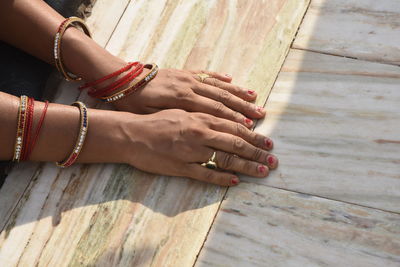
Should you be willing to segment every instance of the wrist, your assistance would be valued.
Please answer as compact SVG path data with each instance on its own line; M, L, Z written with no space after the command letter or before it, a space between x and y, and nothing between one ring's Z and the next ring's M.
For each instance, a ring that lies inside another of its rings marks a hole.
M100 78L121 68L127 64L125 61L113 55L99 45L92 39L79 30L73 27L69 27L66 31L63 37L62 43L63 59L66 68L71 72L81 77L86 81L92 81Z
M131 115L115 111L100 110L94 109L90 109L88 114L89 116L89 125L88 134L80 156L79 155L78 162L91 163L128 163L127 157L129 149L130 141L124 133L123 130L123 122L125 117Z

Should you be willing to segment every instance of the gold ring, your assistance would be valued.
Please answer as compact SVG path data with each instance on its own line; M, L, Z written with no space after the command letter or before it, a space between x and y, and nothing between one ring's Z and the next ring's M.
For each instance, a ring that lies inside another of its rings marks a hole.
M207 74L203 73L198 73L200 74L196 74L199 78L201 83L204 83L205 79L210 78L211 76Z
M201 166L211 169L217 169L218 167L216 161L216 153L215 150L209 160L206 163L202 163Z

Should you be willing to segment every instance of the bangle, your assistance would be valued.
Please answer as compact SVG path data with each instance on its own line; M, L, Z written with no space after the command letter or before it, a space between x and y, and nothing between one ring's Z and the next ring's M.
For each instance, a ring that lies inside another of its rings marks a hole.
M134 66L135 66L140 63L138 62L130 62L124 67L110 74L99 79L89 83L85 83L85 84L80 86L78 89L81 90L97 85L104 82L105 81L121 74L129 70Z
M24 95L23 94L20 98L20 102L18 114L17 130L15 146L14 147L14 152L13 161L15 161L19 162L21 155L22 150L24 141L24 135L26 119L26 111L27 107L28 97Z
M77 140L72 152L68 157L67 159L61 162L56 162L56 165L60 167L68 167L72 165L77 159L80 153L84 143L87 134L88 124L87 108L86 107L83 103L78 101L79 102L75 102L71 105L79 107L80 113L80 128Z
M112 93L133 80L143 72L144 65L139 63L133 70L126 75L121 78L108 86L102 89L96 90L93 89L88 91L88 95L94 97L98 98L109 94Z
M26 153L25 158L27 160L29 159L31 152L32 152L37 140L42 126L44 121L45 115L46 117L47 110L49 103L47 100L43 109L42 114L39 121L33 138L31 143L29 144L28 144Z
M77 17L69 17L62 22L59 27L54 39L54 54L55 64L58 70L63 76L66 80L70 81L72 80L74 81L81 80L81 78L71 73L67 72L62 61L61 48L61 40L65 32L70 26L74 26L75 27L78 25L83 29L84 33L90 37L91 37L91 34L87 26L83 20ZM76 25L73 24L78 24Z
M28 97L27 107L26 112L26 121L24 131L24 136L23 140L24 140L22 147L20 159L22 161L26 160L26 155L30 142L30 137L33 123L34 105L34 99L30 97Z
M143 86L149 82L157 75L158 71L158 66L154 63L150 64L147 64L143 67L150 69L150 72L143 78L135 83L134 83L127 88L110 96L100 97L104 102L109 103L116 101L122 98L127 96L135 91L142 86Z

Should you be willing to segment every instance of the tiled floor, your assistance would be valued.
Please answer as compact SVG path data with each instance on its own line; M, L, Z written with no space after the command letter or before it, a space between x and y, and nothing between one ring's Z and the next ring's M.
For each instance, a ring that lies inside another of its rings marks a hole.
M79 266L387 266L400 266L400 87L400 47L399 2L395 0L376 1L354 0L313 0L291 49L291 45L309 2L305 0L161 1L120 1L98 0L89 21L97 41L114 53L127 59L137 58L143 61L155 61L162 67L189 68L195 69L204 68L232 73L236 83L256 89L259 94L259 104L265 104L269 114L267 119L259 122L255 130L270 135L277 145L274 151L281 159L280 168L267 179L242 178L240 186L227 189L181 178L156 176L140 172L128 166L105 164L76 166L62 171L50 164L22 164L16 167L0 191L0 265ZM56 102L69 103L78 97L93 107L98 103L77 94L73 84L61 84Z

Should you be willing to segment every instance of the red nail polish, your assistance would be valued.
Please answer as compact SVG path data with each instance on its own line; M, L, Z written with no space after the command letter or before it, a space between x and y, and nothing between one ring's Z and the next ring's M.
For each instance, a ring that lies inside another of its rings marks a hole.
M253 121L251 119L245 118L245 120L244 120L247 125L252 125L253 123Z
M267 158L268 163L271 165L273 165L275 162L275 157L271 155L270 154Z
M258 170L260 173L264 173L266 170L266 166L262 165L260 165L258 166Z
M252 95L256 92L253 90L249 90L247 91L249 95Z
M266 147L270 149L270 147L271 149L273 144L272 141L270 139L266 138L265 141L265 143Z
M231 181L231 183L234 185L238 184L239 182L238 178L234 177L236 178L232 178Z

